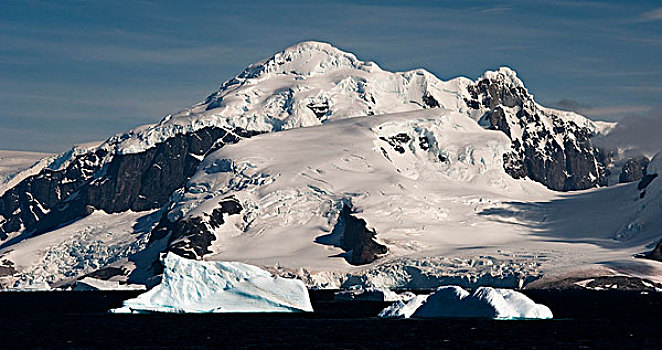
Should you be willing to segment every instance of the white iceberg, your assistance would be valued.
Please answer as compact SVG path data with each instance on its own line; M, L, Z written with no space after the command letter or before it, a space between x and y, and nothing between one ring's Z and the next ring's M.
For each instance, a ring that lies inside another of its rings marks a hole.
M408 300L399 300L394 303L390 306L381 311L378 316L384 318L410 318L415 311L426 301L429 295L417 295L412 298Z
M308 292L302 281L275 276L258 267L238 262L210 262L189 260L168 252L163 260L164 268L162 282L151 290L123 303L123 307L110 311L116 313L134 313L157 312L182 313L222 313L245 312L313 312Z
M382 311L378 316L388 318L417 318L472 317L503 319L549 319L554 317L548 306L536 303L522 293L507 289L497 289L489 287L479 287L472 294L457 286L443 286L427 297L419 296L406 302L397 302Z

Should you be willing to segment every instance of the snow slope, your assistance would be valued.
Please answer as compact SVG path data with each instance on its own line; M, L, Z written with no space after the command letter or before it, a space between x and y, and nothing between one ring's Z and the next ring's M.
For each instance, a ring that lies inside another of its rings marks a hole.
M174 206L169 213L170 220L189 219L210 213L219 201L228 197L237 198L246 210L241 216L215 230L216 238L211 249L217 256L232 260L249 257L252 263L317 268L346 265L342 257L327 258L342 251L328 244L316 243L331 233L338 212L343 205L349 205L378 232L379 239L389 244L393 255L405 256L419 250L446 249L461 237L470 237L475 228L463 224L475 212L463 210L470 198L487 202L497 193L510 192L518 194L547 192L539 184L513 180L502 171L502 155L509 145L503 133L484 130L471 119L458 113L440 109L431 109L426 111L375 117L358 118L326 124L322 127L299 129L255 137L235 146L226 147L206 157L196 174L187 184L184 192L174 198ZM408 142L394 146L389 144L389 138L400 134L407 135ZM490 244L490 237L481 237L482 244Z
M206 226L215 237L206 260L233 260L271 267L282 272L299 275L313 287L339 287L358 283L370 286L419 288L451 283L464 286L491 285L519 287L545 273L580 267L589 270L596 268L607 275L628 270L645 270L656 263L632 259L632 255L643 251L659 233L653 227L628 239L620 239L619 232L636 213L639 204L631 201L639 195L635 183L568 194L551 191L531 180L515 180L503 171L502 156L509 148L509 141L501 132L486 130L462 113L437 108L399 114L358 118L331 122L319 127L305 128L258 136L209 154L185 188L174 195L169 217L173 221L199 218L205 223L218 203L229 198L237 199L244 209L240 215L226 216L226 223L217 227ZM390 252L384 258L366 266L352 266L332 233L343 205L351 205L354 215L364 220Z
M10 240L0 247L0 261L6 266L11 266L12 272L0 275L0 284L7 289L22 289L33 284L33 281L39 281L43 287L60 284L69 280L72 282L76 277L85 275L112 264L120 262L128 263L127 258L132 254L142 250L146 246L148 235L154 220L154 212L130 212L111 214L98 211L87 217L69 225L55 230L48 234L22 240L20 236L12 238L18 242L14 243Z
M376 63L359 61L353 54L342 51L326 43L314 42L303 42L286 49L265 60L247 67L245 71L223 84L218 91L212 94L203 102L183 111L166 117L157 125L143 127L110 139L105 146L113 148L120 154L140 152L176 134L189 132L210 126L214 126L232 129L236 127L263 132L318 125L328 120L412 110L426 108L425 96L432 96L440 106L456 110L468 111L463 101L466 94L464 87L472 81L463 77L444 82L425 70L420 69L399 73L384 71Z
M50 156L50 154L37 152L15 151L0 150L0 179L6 179L10 177L14 174L29 167L39 160Z

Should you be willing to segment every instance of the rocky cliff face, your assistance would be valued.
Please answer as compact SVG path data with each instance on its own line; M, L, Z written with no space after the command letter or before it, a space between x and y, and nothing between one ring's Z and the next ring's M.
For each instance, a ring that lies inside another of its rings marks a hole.
M468 106L482 112L479 123L489 129L500 130L512 140L512 151L504 154L504 167L507 173L516 178L529 178L544 184L550 189L564 191L579 190L607 184L605 164L601 160L600 150L591 143L591 139L595 134L595 130L588 124L580 125L585 119L563 117L558 111L546 109L535 102L513 71L503 68L496 72L490 72L467 88L471 97L466 102Z
M227 216L236 215L240 214L243 208L240 202L234 198L230 197L220 201L216 207L207 215L190 218L182 218L172 221L165 214L160 222L153 230L150 236L150 244L164 238L168 238L168 250L180 256L192 259L198 258L210 253L209 247L216 238L213 231L225 224Z
M38 234L49 231L63 224L90 214L94 210L103 210L109 213L120 212L128 210L139 211L159 208L166 204L173 191L181 186L187 178L191 176L196 167L207 152L236 142L242 138L254 135L241 129L229 130L213 127L199 129L193 133L175 136L143 152L132 154L111 154L103 148L98 149L74 158L68 166L60 170L45 169L38 174L26 179L0 197L0 213L5 219L0 224L0 233L2 238L6 238L7 234L22 229L29 233Z
M628 159L623 166L619 178L619 183L625 183L630 182L639 181L643 178L646 173L646 170L650 161L647 157L642 156Z
M100 149L95 151L77 156L64 168L57 170L47 168L35 175L29 177L22 181L16 186L6 191L0 198L0 239L6 239L8 234L22 229L31 230L50 213L53 208L67 199L84 184L91 180L96 172L100 169L107 154L106 150Z

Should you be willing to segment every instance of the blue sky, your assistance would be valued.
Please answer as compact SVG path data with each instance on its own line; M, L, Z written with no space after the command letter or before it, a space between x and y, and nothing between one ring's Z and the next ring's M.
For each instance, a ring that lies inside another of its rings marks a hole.
M539 102L549 106L573 108L595 119L613 120L640 115L650 117L662 103L662 1L422 1L198 1L23 1L1 0L0 5L0 148L60 152L77 143L99 140L141 124L156 122L163 116L195 104L248 65L304 39L326 41L392 71L424 67L444 80L461 75L476 79L483 71L505 65L515 69Z

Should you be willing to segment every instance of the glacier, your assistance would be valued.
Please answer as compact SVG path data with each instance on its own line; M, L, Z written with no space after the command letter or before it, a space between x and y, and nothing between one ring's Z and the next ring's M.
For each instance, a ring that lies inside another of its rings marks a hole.
M138 290L144 290L146 289L144 285L123 284L118 281L105 280L91 277L84 277L84 278L77 280L75 284L70 290L77 291L115 291Z
M401 300L409 300L415 296L410 292L406 292L399 294L386 288L377 288L373 287L365 288L360 285L355 285L349 288L339 291L334 294L334 300L339 300L350 301L354 300L367 301L393 302Z
M502 319L553 319L553 314L547 306L536 303L522 293L508 289L499 289L488 287L479 287L474 292L470 293L458 286L442 286L428 296L418 296L406 302L398 302L383 310L379 316L385 318L437 318L456 317L467 318L472 317Z
M236 262L212 262L198 261L182 258L169 252L162 260L164 267L163 277L160 284L135 298L124 301L123 306L110 311L114 313L140 313L153 312L176 313L235 313L286 312L312 312L313 310L306 287L301 281L275 276L258 267Z

